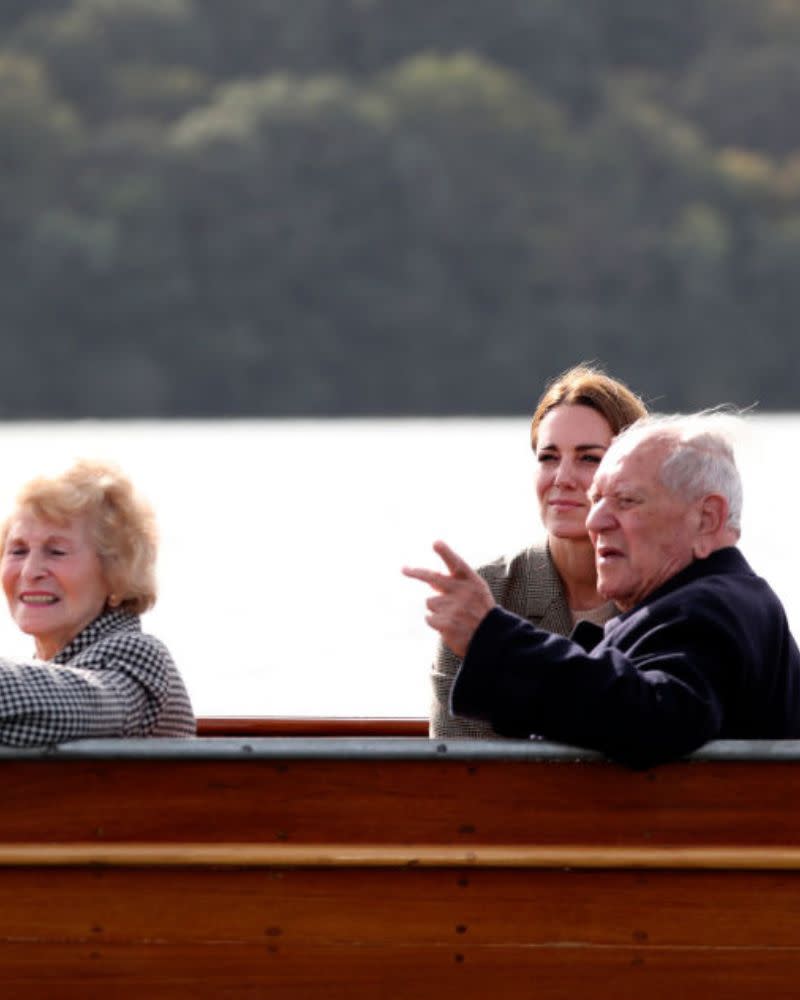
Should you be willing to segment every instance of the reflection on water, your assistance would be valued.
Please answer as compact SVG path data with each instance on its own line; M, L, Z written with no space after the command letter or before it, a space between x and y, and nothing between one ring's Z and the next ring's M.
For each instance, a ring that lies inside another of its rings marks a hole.
M513 419L81 423L0 425L0 443L7 473L0 487L2 510L7 509L18 486L31 475L65 465L79 454L116 460L156 507L162 534L161 598L144 623L168 643L183 670L199 714L305 714L426 715L433 635L423 623L425 588L399 575L403 562L431 562L430 542L442 536L474 563L515 549L541 536L531 483L533 465L525 418ZM795 630L800 633L800 592L796 573L794 518L796 488L792 446L800 428L799 415L750 417L738 452L746 489L742 551L783 597ZM32 644L1 616L0 650L10 655L29 656Z

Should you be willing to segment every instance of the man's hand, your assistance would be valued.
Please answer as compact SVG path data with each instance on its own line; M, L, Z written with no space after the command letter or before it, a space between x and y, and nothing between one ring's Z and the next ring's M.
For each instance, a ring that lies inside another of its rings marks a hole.
M429 584L438 594L428 598L426 604L430 613L426 617L426 622L440 633L447 646L458 656L463 658L474 633L480 623L496 603L485 581L460 557L442 541L438 541L432 546L448 568L449 574L418 568L403 567L403 573L407 576Z

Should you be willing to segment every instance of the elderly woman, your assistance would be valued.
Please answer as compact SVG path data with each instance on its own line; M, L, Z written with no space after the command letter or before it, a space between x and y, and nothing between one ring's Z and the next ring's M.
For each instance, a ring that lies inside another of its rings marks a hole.
M579 619L588 619L601 625L617 611L597 593L594 554L585 524L589 508L587 492L599 462L616 433L647 413L643 402L622 383L587 365L578 365L549 383L537 406L531 422L531 443L536 459L535 487L547 541L479 568L497 603L539 627L567 636ZM450 690L462 661L440 641L432 670L433 696L429 729L432 737L499 738L487 723L450 716L449 709Z
M151 509L135 494L130 482L111 466L81 460L65 472L52 478L34 478L17 496L16 507L0 529L2 583L12 617L23 632L33 637L39 662L0 661L0 744L41 745L89 737L193 736L196 723L184 684L164 644L142 632L139 615L155 604L156 529Z

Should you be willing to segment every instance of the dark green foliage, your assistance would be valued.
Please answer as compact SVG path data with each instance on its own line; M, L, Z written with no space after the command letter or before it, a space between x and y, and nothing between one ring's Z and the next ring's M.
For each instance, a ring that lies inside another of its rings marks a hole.
M792 331L800 300L800 137L795 122L800 92L800 3L778 0L679 0L662 6L634 0L163 0L28 1L0 5L0 297L5 365L0 368L0 416L512 413L529 411L546 378L581 359L597 359L664 409L759 401L764 408L795 408L800 339Z

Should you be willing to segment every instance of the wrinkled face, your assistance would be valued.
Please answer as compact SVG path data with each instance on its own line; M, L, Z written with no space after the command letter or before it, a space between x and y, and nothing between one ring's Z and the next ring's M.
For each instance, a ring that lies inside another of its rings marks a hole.
M3 587L12 617L23 632L34 636L38 656L49 660L105 609L108 589L99 557L90 539L87 521L79 516L62 525L43 520L23 508L12 519L0 563Z
M700 524L699 505L676 496L662 484L658 474L668 451L664 441L650 441L617 445L601 463L590 491L591 505L587 525L595 550L599 592L625 611L640 603L647 595L693 561L693 548Z
M549 411L540 423L537 437L535 485L542 521L549 535L561 538L580 539L587 537L586 520L589 509L588 490L600 462L612 439L612 431L605 418L597 411L585 405L560 405Z

